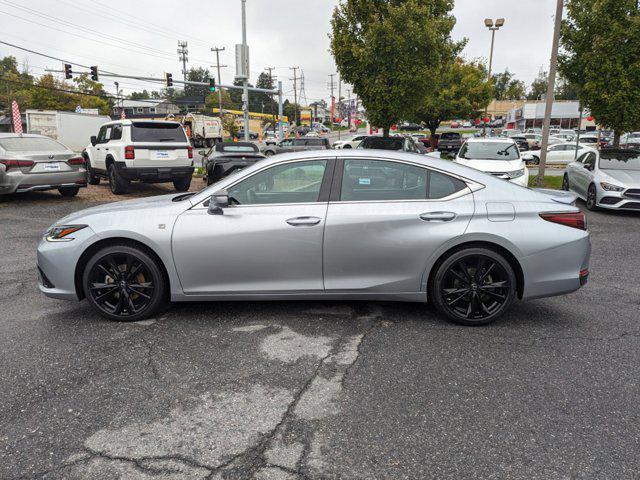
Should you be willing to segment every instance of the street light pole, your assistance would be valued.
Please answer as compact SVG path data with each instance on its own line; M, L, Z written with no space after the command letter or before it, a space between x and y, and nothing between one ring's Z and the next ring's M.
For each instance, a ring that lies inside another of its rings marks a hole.
M250 140L249 129L249 98L248 83L249 79L245 78L243 82L243 105L244 127L244 140L248 142ZM245 49L247 45L246 26L246 0L241 0L242 4L242 43Z
M216 47L212 47L210 51L215 51L216 55L216 64L218 77L217 80L218 85L222 84L221 73L221 68L227 65L220 65L219 52L225 51L225 47L220 48ZM223 122L222 99L222 88L218 87L219 112L219 118L222 126Z
M563 0L557 0L555 19L554 33L550 63L547 92L546 97L545 115L543 125L542 141L538 174L536 180L536 186L541 187L544 185L544 179L548 142L552 109L554 100L555 81L556 75L560 33L563 9Z
M493 19L486 18L484 21L486 27L490 30L492 34L491 39L491 44L489 61L488 72L488 81L491 82L493 56L495 40L495 32L503 26L505 22L505 18L499 18L495 20L495 25ZM486 122L484 122L483 131L483 136L486 136ZM488 115L488 105L485 109L485 119Z

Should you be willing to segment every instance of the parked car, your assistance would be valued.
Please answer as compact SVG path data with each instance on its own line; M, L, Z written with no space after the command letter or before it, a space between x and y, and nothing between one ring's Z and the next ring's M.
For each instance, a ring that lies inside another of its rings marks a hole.
M500 135L501 136L505 137L510 138L514 136L523 136L524 132L518 129L506 129L501 132Z
M413 138L409 137L397 136L384 137L380 136L368 136L358 145L357 149L371 149L393 151L401 151L415 153L419 153Z
M555 135L553 135L557 138L564 141L565 142L575 142L576 138L576 134L574 133L570 134L566 133L559 133Z
M597 148L599 144L598 136L596 135L586 135L582 136L582 134L578 140L580 144L582 144L594 147L592 148Z
M97 136L91 136L91 142L82 154L85 158L89 185L97 185L102 178L107 178L111 191L115 194L127 193L130 182L137 180L149 183L172 182L177 191L187 191L190 186L193 173L193 150L180 123L171 121L156 121L121 120L105 124L100 129Z
M525 187L528 185L529 173L525 163L521 156L515 141L509 139L495 138L470 138L463 145L453 162L479 170L494 176L517 184Z
M317 131L313 130L311 130L304 136L307 137L319 137L320 135Z
M521 152L525 152L530 150L528 141L526 137L519 135L521 136L514 136L510 137L517 145L520 151Z
M543 132L542 128L527 128L524 133L527 134L535 134L542 135Z
M274 145L276 144L278 139L278 133L271 130L268 131L265 131L263 135L263 142L267 145Z
M586 145L578 145L577 150L575 142L568 142L551 145L547 148L546 164L551 165L565 165L576 160L576 151L578 152L578 156L588 150L594 150ZM539 164L540 160L540 151L536 151L534 152L527 152L522 155L527 163Z
M258 133L253 132L249 130L249 139L252 140L257 140L259 137ZM244 130L242 127L240 130L239 128L237 135L235 136L239 139L244 139L245 135Z
M640 148L640 132L634 132L621 135L619 144L621 148L629 148L636 149Z
M441 152L446 152L457 153L461 147L463 143L462 137L460 133L454 132L444 132L440 134L437 149Z
M470 121L466 121L462 123L462 128L472 128L473 125L472 124Z
M304 137L300 138L294 138L284 139L275 145L267 145L261 152L266 156L271 156L276 154L310 150L323 150L332 148L327 138L315 138Z
M259 150L256 144L249 142L225 142L217 144L207 152L201 151L200 154L203 155L203 165L205 172L204 178L209 186L232 173L236 171L247 167L262 159L267 158Z
M450 128L455 129L460 128L460 123L456 121L452 122L451 121Z
M348 139L335 141L333 144L333 148L338 149L344 149L357 148L361 141L369 135L356 135L346 138Z
M563 192L525 189L453 162L398 152L357 150L300 152L264 160L199 192L122 202L76 212L53 224L38 246L37 259L40 289L46 296L77 301L85 299L97 313L116 321L136 321L155 315L170 301L325 300L339 299L431 302L445 317L465 325L484 325L504 315L516 300L565 294L579 289L588 279L590 244L584 214L572 204L577 196Z
M399 130L410 131L417 131L422 130L422 126L416 123L412 123L408 122L400 125L399 126Z
M562 186L563 190L572 191L585 201L589 210L605 209L626 210L640 210L640 149L607 149L599 151L588 148L577 160L568 164L565 170Z
M78 195L79 189L87 186L87 177L84 158L71 150L61 143L43 135L27 134L0 133L0 194L22 193L37 190L46 190L57 189L62 196L67 197Z

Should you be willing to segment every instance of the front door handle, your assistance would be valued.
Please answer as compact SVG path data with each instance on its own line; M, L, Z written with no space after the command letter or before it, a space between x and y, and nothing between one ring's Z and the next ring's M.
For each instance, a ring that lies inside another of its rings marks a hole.
M437 221L444 222L453 220L456 216L455 212L426 212L419 216L421 220L428 221Z
M297 217L286 220L286 224L287 223L292 226L311 226L316 225L320 223L322 219L318 217L312 217L306 216L304 217Z

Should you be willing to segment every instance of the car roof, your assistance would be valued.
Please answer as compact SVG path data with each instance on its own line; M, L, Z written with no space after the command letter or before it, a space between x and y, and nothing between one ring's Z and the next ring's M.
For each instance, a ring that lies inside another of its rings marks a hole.
M102 126L113 125L120 124L124 126L129 126L135 123L145 123L168 124L174 124L181 125L180 122L167 120L159 120L137 119L122 119L118 120L114 120L109 122L105 122Z
M498 137L500 138L492 137L471 137L466 140L467 143L514 143L516 142L509 137Z

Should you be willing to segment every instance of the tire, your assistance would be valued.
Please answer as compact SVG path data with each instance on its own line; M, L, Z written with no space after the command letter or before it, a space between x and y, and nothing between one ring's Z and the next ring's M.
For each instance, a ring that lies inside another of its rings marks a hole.
M594 184L590 184L588 188L587 194L586 205L587 209L591 211L596 211L599 209L597 203L597 193L596 188Z
M76 196L79 192L79 187L59 187L58 190L61 196L64 197L72 197Z
M429 290L429 295L437 310L454 322L462 325L473 326L486 325L496 320L507 311L515 299L517 286L516 277L513 269L506 259L496 251L485 248L472 247L456 251L438 263Z
M568 176L567 174L564 174L563 179L562 186L562 190L564 191L568 191L570 190Z
M274 155L274 152L270 150L266 150L264 153L266 157L270 157Z
M351 145L345 145L341 148L346 149L352 149Z
M100 182L100 177L94 174L90 163L89 156L85 157L85 167L87 174L87 183L90 185L98 185Z
M108 172L108 176L110 189L113 194L117 195L126 194L128 190L130 183L128 180L122 178L116 168L115 163L109 164Z
M538 156L532 155L532 164L534 165L538 165L540 164L540 160Z
M88 261L83 271L82 284L86 298L90 304L100 315L111 320L127 322L142 320L155 314L167 304L167 283L163 272L155 259L138 247L121 244L106 247L95 253Z
M186 177L186 178L174 180L173 183L175 190L179 192L185 192L189 190L191 183L192 178L190 177Z

